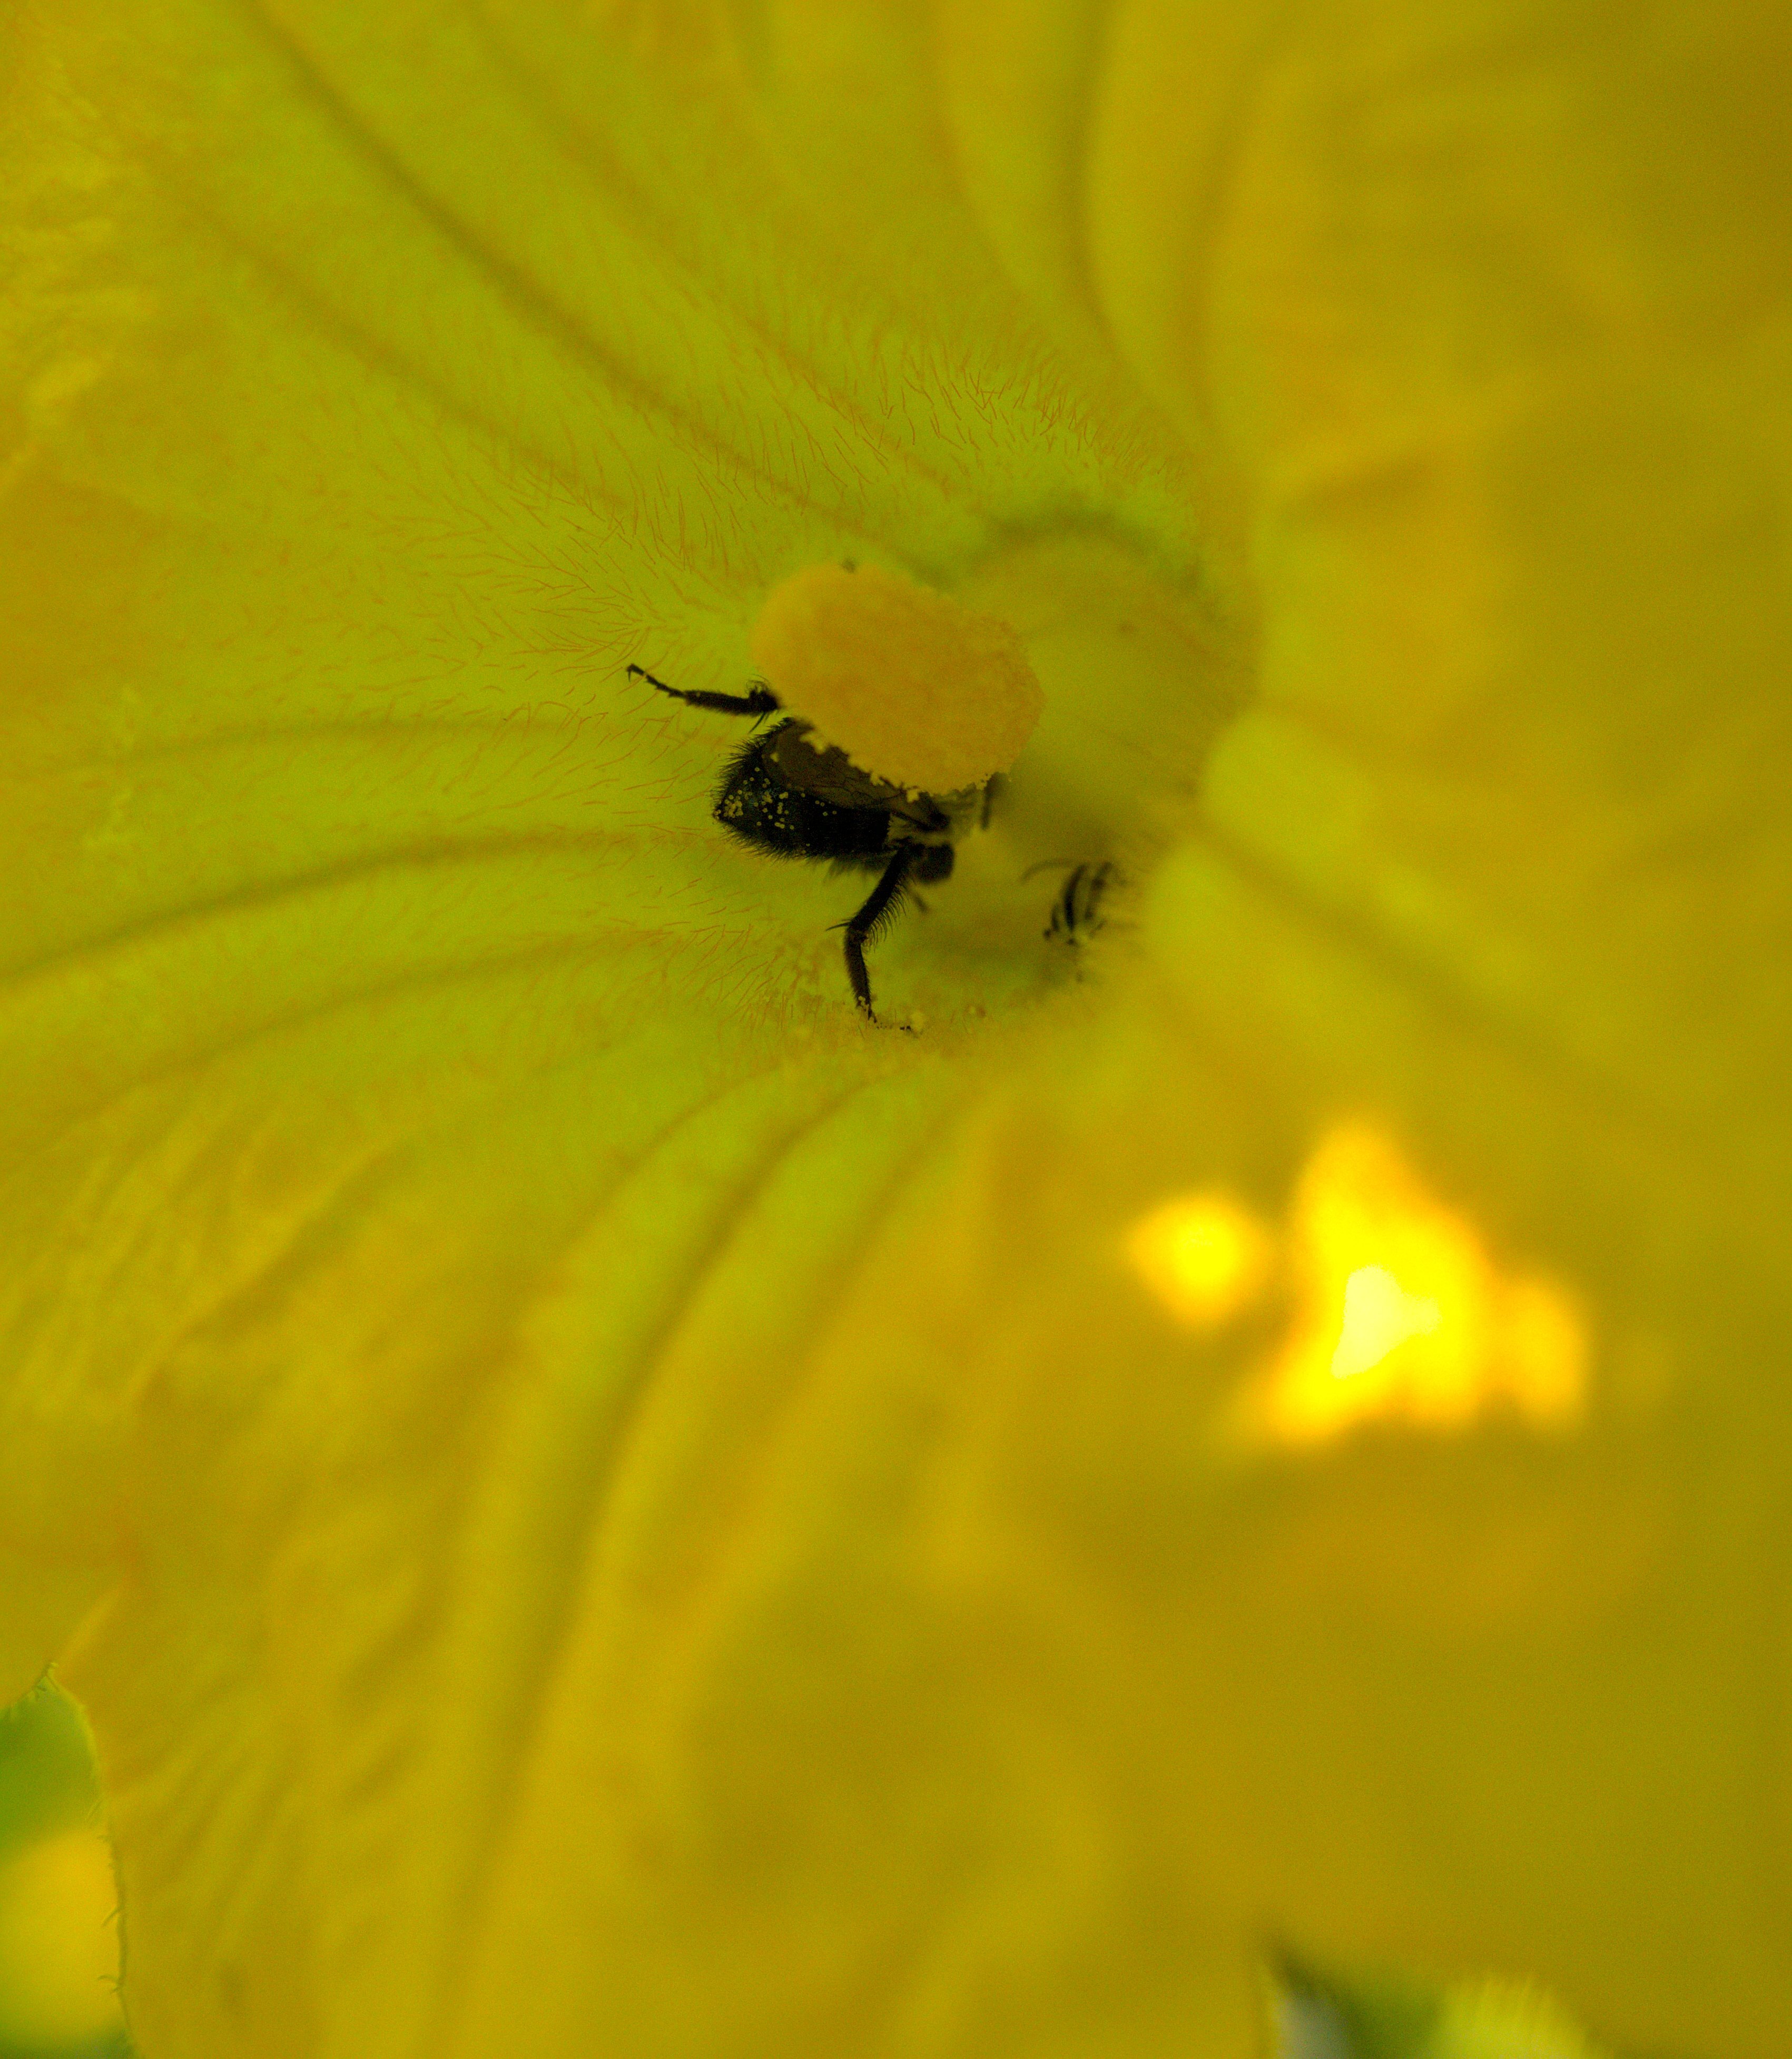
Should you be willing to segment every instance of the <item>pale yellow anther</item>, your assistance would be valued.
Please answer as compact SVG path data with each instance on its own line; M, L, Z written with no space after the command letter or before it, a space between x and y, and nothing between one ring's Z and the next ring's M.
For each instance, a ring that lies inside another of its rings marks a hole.
M825 564L805 568L772 590L751 635L753 663L786 707L867 773L911 791L945 795L977 787L1011 766L1037 723L1044 699L1017 632L998 618L978 614L898 575L869 567L855 571Z

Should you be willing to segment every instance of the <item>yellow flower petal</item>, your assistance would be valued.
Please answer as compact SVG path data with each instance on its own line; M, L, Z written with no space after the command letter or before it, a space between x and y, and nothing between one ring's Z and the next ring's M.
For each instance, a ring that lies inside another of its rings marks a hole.
M24 38L7 236L30 262L6 333L18 721L3 952L9 1290L0 1545L26 1565L0 1629L18 1678L58 1647L95 1723L119 1846L132 2025L145 2056L542 2050L1249 2051L1264 1953L1544 1979L1611 2042L1766 2059L1789 2013L1784 1673L1785 660L1782 30L1738 10L1615 21L1138 7L403 8L82 2ZM866 550L1021 629L1049 703L1001 824L878 962L926 1034L862 1030L841 991L839 882L731 849L705 813L724 737L623 671L735 686L769 586ZM1300 1264L1243 1268L1192 1322L1133 1241L1166 1200L1216 1196ZM1400 1372L1344 1434L1240 1440L1239 1420L1308 1348L1323 1308L1326 1370ZM1046 939L1037 866L1101 859L1126 875L1083 958ZM1510 1405L1562 1308L1587 1341L1577 1429ZM1455 1312L1497 1337L1442 1435L1420 1348ZM1347 1119L1384 1139L1399 1178L1332 1178L1350 1220L1320 1234L1312 1170Z

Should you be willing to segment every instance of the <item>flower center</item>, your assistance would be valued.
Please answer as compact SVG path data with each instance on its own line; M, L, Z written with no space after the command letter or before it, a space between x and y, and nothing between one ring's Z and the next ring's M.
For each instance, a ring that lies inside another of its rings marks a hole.
M1017 628L1045 692L1045 711L1007 783L996 818L1020 866L1110 860L1137 884L1195 820L1203 767L1218 737L1250 697L1248 627L1197 583L1169 575L1121 538L1096 530L1038 536L1013 545L957 588L965 603L996 614Z
M952 874L912 892L913 908L877 938L874 969L880 1014L913 1028L996 1014L1032 994L1081 978L1131 926L1127 910L1165 854L1196 826L1204 767L1215 743L1249 697L1249 631L1200 585L1112 532L1089 526L1015 539L954 581L949 596L879 568L813 565L772 590L751 635L751 658L786 708L875 778L964 806L955 811ZM994 779L987 809L970 805L970 795Z

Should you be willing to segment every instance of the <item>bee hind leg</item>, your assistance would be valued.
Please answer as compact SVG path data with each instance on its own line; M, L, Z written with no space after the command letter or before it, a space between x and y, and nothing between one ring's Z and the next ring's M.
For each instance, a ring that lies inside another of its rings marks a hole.
M893 918L922 846L905 843L897 846L870 895L851 918L838 926L844 930L844 954L848 976L858 1007L869 1022L876 1022L863 949Z

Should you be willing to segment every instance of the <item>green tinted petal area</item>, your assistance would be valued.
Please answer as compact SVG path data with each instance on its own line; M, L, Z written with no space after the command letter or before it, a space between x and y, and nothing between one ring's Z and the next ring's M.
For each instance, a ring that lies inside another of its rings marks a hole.
M1543 1979L1612 2045L1766 2056L1787 2014L1784 1049L1784 204L1769 18L1194 6L178 6L62 8L19 34L6 486L10 896L1 930L7 1372L0 1392L0 1692L56 1657L94 1722L121 1868L128 2009L145 2055L616 2053L1081 2055L1260 2049L1262 1961ZM731 732L625 676L735 688L763 593L803 564L879 561L1010 614L1049 703L1006 816L875 962L922 1034L854 1022L832 936L854 886L723 844L707 804ZM1038 938L1072 866L1116 866L1098 930Z
M5 1651L17 1687L56 1655L95 1722L119 1857L133 2032L148 2052L448 2049L471 2021L472 1969L500 2009L570 2012L595 2035L651 2035L663 1997L631 1993L627 1953L535 1994L489 1914L504 1853L567 1914L596 1908L591 1886L530 1858L517 1815L548 1736L552 1684L586 1635L586 1569L619 1526L631 1556L703 1563L719 1533L651 1521L658 1476L631 1456L649 1399L731 1454L804 1383L804 1342L915 1162L970 1089L930 1046L862 1029L842 992L837 883L722 846L706 809L720 752L711 730L623 675L635 656L673 679L735 684L760 593L794 565L875 548L936 577L1016 516L1098 501L1157 520L1175 468L1049 379L1017 298L997 293L932 336L863 268L844 273L800 201L727 129L727 98L607 141L595 113L634 59L579 22L389 15L370 46L357 12L74 9L22 32L10 237L29 287L8 315L7 625L14 651L5 975L7 1288ZM793 1920L846 1933L830 1954L857 1995L860 1918L802 1904ZM734 165L734 227L717 230L716 153ZM789 2013L783 1969L766 1965L764 2018ZM690 1308L704 1292L715 1314L681 1352ZM642 106L678 113L680 95L639 84Z
M52 2059L113 2059L125 2049L117 1998L117 1895L110 1852L102 1826L90 1740L78 1712L67 1698L46 1686L0 1714L0 2052L52 2055Z
M262 1275L303 1225L408 1135L528 1073L629 1044L670 1085L622 1096L645 1125L683 1106L687 1046L704 1044L723 1077L777 1059L791 1009L834 1019L840 889L721 846L704 806L727 740L623 675L636 655L673 679L731 686L746 671L746 633L769 578L804 561L881 544L938 568L1047 492L1171 505L1161 473L1001 352L1021 318L1011 296L975 339L917 336L866 289L818 297L831 256L765 163L687 106L683 128L736 161L731 228L715 225L714 164L640 128L632 161L590 120L629 72L626 44L544 13L510 30L436 8L387 16L371 44L358 10L62 10L54 28L20 29L11 243L22 289L9 308L6 578L10 675L7 1096L20 1376L6 1401L33 1458L5 1498L18 1511L19 1687L101 1582L121 1399L185 1325ZM270 1039L303 1053L284 1088L214 1093L212 1066L261 1065ZM648 200L709 229L682 249ZM40 1503L72 1517L84 1510L46 1555ZM165 1206L171 1182L205 1192L200 1216ZM555 99L581 65L582 130ZM92 1363L94 1307L109 1311L103 1368ZM68 1443L66 1472L42 1464L46 1440ZM793 248L798 292L766 253ZM620 1149L618 1114L591 1117Z

